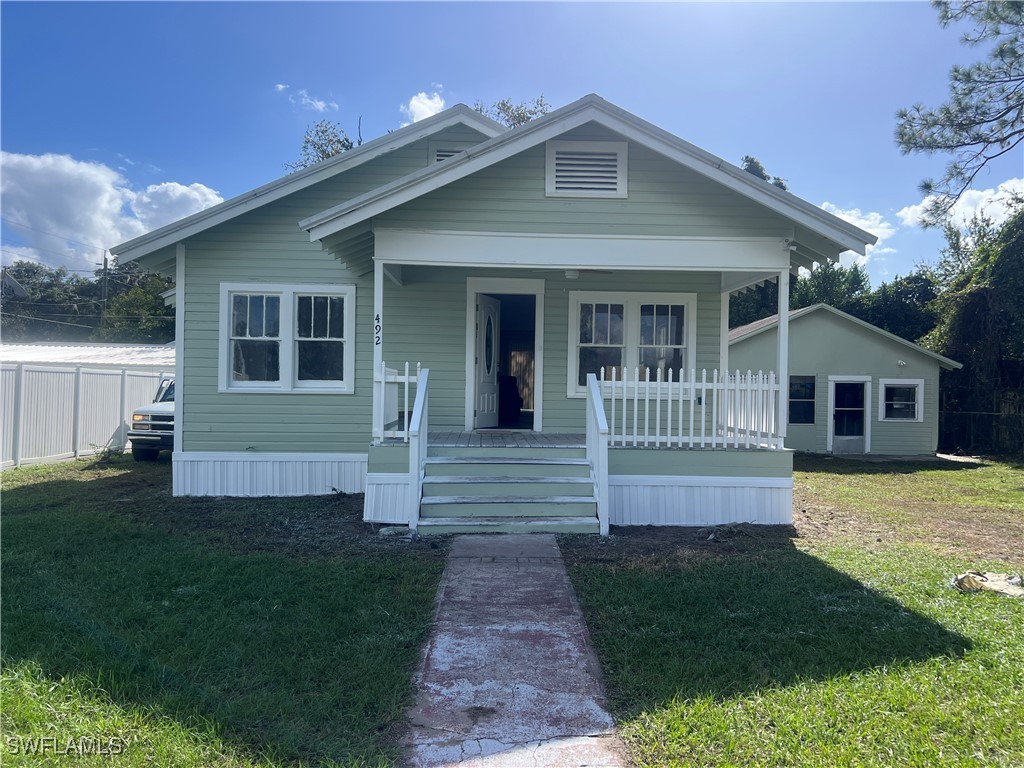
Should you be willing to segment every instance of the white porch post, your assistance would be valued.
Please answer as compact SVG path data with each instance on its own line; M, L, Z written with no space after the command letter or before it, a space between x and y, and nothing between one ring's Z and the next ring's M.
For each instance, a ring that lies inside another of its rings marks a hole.
M777 431L782 440L783 446L787 435L789 382L788 365L789 295L790 273L789 269L780 270L778 281L778 359L779 404L778 408L779 420Z
M730 291L724 291L721 295L720 326L720 358L718 368L719 371L726 372L729 370L729 331Z
M382 346L384 266L383 262L374 260L374 298L373 321L373 361L372 436L375 442L382 442L384 429L385 385L383 373L383 350Z

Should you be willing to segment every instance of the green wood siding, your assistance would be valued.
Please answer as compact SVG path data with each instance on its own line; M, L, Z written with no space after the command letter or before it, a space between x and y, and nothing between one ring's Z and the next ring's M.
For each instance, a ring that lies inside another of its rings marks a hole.
M828 411L829 376L871 376L871 453L905 455L933 453L937 446L939 365L934 359L824 310L819 310L796 319L790 324L789 371L791 375L815 375L815 422L813 426L789 425L786 446L793 449L823 453L827 451L827 431L831 415ZM881 421L878 409L879 379L924 379L923 406L923 422ZM773 328L731 344L729 353L730 369L776 369L777 329Z
M428 163L428 140L424 139L201 233L186 242L186 290L184 362L185 390L182 450L190 451L365 452L371 436L371 398L373 274L355 277L297 226L299 220L421 168ZM248 281L268 283L352 284L357 287L356 381L354 395L336 395L289 393L218 393L219 339L219 283ZM434 135L433 140L482 140L484 136L460 126Z
M788 220L643 147L630 142L628 150L628 198L617 199L545 197L545 146L537 146L381 215L374 219L380 226L445 230L634 235L792 237L792 224ZM559 140L622 140L616 134L587 126L560 136Z
M691 450L679 449L609 448L609 475L644 476L709 476L732 477L791 477L793 452L788 450L698 449Z

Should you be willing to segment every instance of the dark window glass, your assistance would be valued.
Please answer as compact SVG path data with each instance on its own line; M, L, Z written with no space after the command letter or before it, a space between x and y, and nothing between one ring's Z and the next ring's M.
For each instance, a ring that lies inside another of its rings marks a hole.
M232 301L232 336L239 337L247 336L248 310L248 296L244 295L234 295Z
M280 333L280 296L265 296L265 336L273 338L279 337Z
M612 379L612 369L616 369L616 378L621 380L622 376L621 371L623 350L619 347L605 347L591 346L579 348L579 376L578 383L581 387L586 385L586 378L588 373L593 373L600 379L600 368L605 367L605 379Z
M262 337L266 336L264 329L264 296L249 296L248 323L248 336L252 338Z
M884 396L884 405L885 409L884 418L889 419L896 419L917 420L917 387L911 386L898 386L886 385Z
M679 373L683 366L683 350L678 347L641 347L640 352L640 381L646 381L649 371L650 381L657 381L659 370L661 374L661 381L668 381L668 371L671 370L673 381L678 381L680 377Z
M271 341L235 340L232 344L233 381L256 381L275 382L280 380L279 359L279 341Z
M794 375L790 376L789 389L789 424L814 424L815 410L815 376Z
M313 299L313 338L326 338L328 334L328 317L329 297L325 296L315 296Z
M336 341L298 341L298 380L303 381L340 381L344 379L344 344Z
M589 344L593 342L593 304L581 304L580 311L580 343L585 344Z
M864 384L857 382L853 383L845 382L840 382L835 384L835 408L851 408L864 409Z
M311 296L299 296L297 300L297 316L296 320L297 334L298 338L309 338L312 336L313 318L313 301Z
M344 297L330 297L330 315L328 337L336 339L340 339L344 338Z
M863 410L857 410L839 411L837 410L835 414L835 436L844 437L860 437L864 435L864 414Z

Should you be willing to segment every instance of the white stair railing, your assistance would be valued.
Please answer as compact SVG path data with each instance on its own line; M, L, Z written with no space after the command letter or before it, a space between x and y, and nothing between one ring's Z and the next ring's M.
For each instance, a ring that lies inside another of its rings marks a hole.
M610 444L631 447L722 448L731 447L779 449L783 447L783 437L779 434L778 413L779 385L773 372L720 373L714 369L709 377L707 370L690 369L688 378L669 369L665 375L658 369L652 378L651 369L646 369L642 377L640 368L634 368L631 375L627 368L621 378L618 370L601 368L597 392L608 397L610 406Z
M428 408L428 389L429 369L418 370L416 385L416 397L412 413L407 425L407 438L409 445L409 468L410 486L408 496L410 500L408 518L410 531L415 532L418 526L420 500L422 495L423 481L428 450L429 419Z
M591 373L587 378L586 456L592 467L600 534L607 535L609 531L608 498L608 460L609 426L606 416L602 393L595 374Z
M411 387L416 384L421 370L420 363L416 364L415 373L410 374L410 363L406 362L402 374L397 369L389 368L383 360L374 377L373 419L372 434L375 443L379 443L386 439L398 439L408 443L409 439L410 412L409 408Z

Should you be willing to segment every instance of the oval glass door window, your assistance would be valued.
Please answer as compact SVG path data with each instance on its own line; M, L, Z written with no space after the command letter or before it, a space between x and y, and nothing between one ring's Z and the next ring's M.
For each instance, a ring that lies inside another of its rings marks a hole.
M488 315L485 330L485 370L488 375L492 372L494 359L494 334L492 318Z

